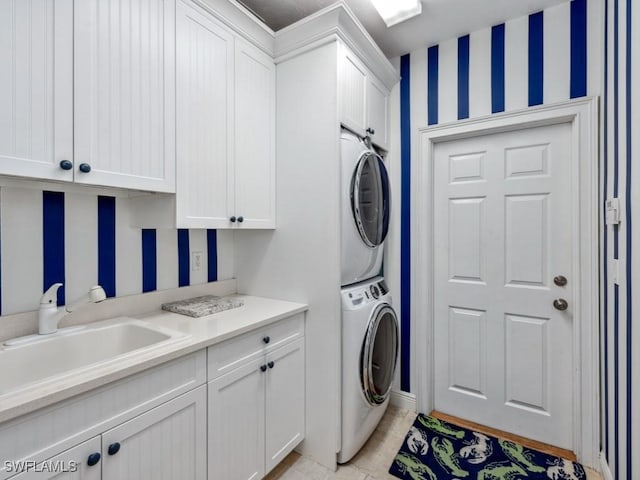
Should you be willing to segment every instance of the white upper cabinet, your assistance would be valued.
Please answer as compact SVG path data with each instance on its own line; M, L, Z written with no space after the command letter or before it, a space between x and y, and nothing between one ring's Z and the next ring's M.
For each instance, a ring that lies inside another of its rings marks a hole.
M343 55L341 56L340 77L340 107L341 123L346 127L361 136L370 136L373 143L388 151L389 131L389 92L381 83L348 48L342 46Z
M369 76L367 86L367 123L372 142L386 150L389 148L389 100L390 94L374 77Z
M243 40L218 22L212 15L198 7L179 2L177 24L177 177L176 204L177 226L183 228L275 228L275 66L272 58Z
M74 54L75 58L75 180L82 183L167 192L175 191L175 0L122 1L118 0L84 0L75 2Z
M345 49L345 53L342 62L340 99L341 97L341 112L342 122L345 126L361 136L365 135L367 127L366 104L367 73L365 68L355 55Z
M177 182L176 208L179 227L206 228L229 226L229 219L233 206L233 190L229 180L233 175L233 127L234 49L233 36L204 13L179 1L177 15Z
M243 218L243 222L237 224L241 228L275 228L275 65L272 58L240 39L236 39L235 58L235 152L234 160L235 174L235 216Z
M73 157L73 0L3 0L0 5L0 173L14 175L61 180L70 180L74 177L71 169ZM60 167L60 162L65 161L62 165L70 169L66 170Z

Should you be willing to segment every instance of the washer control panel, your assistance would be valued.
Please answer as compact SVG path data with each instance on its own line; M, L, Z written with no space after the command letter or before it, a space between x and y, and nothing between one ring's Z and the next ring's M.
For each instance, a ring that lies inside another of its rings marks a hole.
M384 280L382 280L375 282L346 288L346 294L343 294L345 300L354 307L356 307L370 303L377 300L389 292L387 284Z

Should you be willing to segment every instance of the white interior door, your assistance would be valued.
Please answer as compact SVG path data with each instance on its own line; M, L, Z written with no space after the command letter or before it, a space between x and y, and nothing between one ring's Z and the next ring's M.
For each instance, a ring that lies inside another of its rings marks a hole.
M571 124L555 125L482 136L436 144L434 154L434 318L435 410L567 449L573 450L573 298L572 259ZM569 307L562 311L562 301Z

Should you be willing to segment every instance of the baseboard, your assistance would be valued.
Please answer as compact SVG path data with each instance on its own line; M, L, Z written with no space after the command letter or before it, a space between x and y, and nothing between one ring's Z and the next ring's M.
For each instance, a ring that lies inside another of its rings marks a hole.
M416 413L416 396L408 392L400 391L393 391L392 389L390 396L390 404L399 408L411 411Z
M601 452L599 458L600 456L600 472L602 476L603 480L613 480L613 476L608 465L607 459L606 458L604 452Z

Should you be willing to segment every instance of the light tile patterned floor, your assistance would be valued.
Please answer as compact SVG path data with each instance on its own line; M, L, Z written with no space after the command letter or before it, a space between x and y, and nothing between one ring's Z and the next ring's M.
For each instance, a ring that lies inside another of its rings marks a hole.
M264 480L398 480L397 478L388 474L388 469L403 441L405 435L415 420L416 414L390 405L388 410L370 439L359 453L347 464L339 466L336 473L294 452L290 455L267 476ZM600 474L587 469L587 480L601 480Z

